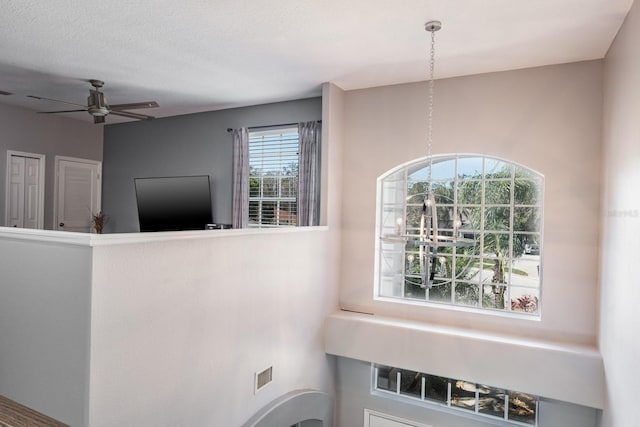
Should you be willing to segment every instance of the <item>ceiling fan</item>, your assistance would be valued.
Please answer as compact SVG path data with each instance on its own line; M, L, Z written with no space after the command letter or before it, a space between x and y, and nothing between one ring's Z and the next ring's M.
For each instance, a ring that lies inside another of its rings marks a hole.
M154 119L155 117L143 114L130 112L125 110L153 108L159 107L158 103L154 101L123 104L109 105L104 95L100 90L103 86L105 82L98 80L92 79L88 82L94 87L90 91L87 101L87 106L75 103L32 95L28 95L28 97L41 100L47 100L57 102L83 107L82 109L40 112L42 114L52 114L74 112L88 112L93 118L95 123L104 123L106 116L110 114L130 118L141 120L145 120Z

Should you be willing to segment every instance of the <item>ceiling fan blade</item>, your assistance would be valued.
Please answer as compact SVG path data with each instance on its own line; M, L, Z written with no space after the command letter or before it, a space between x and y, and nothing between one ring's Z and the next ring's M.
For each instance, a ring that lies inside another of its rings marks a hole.
M118 104L108 106L113 110L125 110L136 109L155 108L160 107L158 103L154 101L150 101L146 102L142 102L125 104Z
M52 111L36 112L39 114L55 114L60 113L79 112L85 112L88 110L84 109L78 109L74 110L68 110L56 111Z
M146 120L152 119L156 118L152 116L135 113L133 113L125 111L117 111L111 110L109 114L119 116L125 117L132 118L140 120Z
M27 97L34 99L40 100L44 100L62 103L73 105L81 107L86 107L86 105L79 104L65 101L59 100L43 97L31 95L27 95Z

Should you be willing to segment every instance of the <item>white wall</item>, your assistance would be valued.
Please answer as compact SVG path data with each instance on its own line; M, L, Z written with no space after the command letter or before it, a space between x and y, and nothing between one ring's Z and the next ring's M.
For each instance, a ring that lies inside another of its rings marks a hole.
M506 158L541 172L545 177L542 317L540 321L515 319L434 308L417 307L373 300L373 291L376 178L392 167L427 154L427 82L350 91L345 92L344 102L343 213L341 296L340 301L342 307L381 315L546 340L593 345L597 342L597 316L598 294L597 279L600 173L600 148L602 101L602 61L586 62L440 80L436 82L433 154L464 152L483 154Z
M329 392L333 396L333 358L324 353L322 333L325 316L336 309L337 290L334 267L330 262L330 237L327 228L321 227L255 232L246 236L244 230L224 230L204 239L151 242L126 245L94 247L91 333L90 422L91 427L122 425L149 426L170 426L177 425L240 426L264 405L292 390L308 388ZM272 365L274 382L254 396L254 373Z
M323 87L322 101L323 105L322 147L321 168L321 225L328 225L332 231L340 231L341 227L343 176L342 178L344 135L344 92L334 84L326 83ZM339 246L335 252L339 252Z
M636 427L640 418L640 408L635 399L637 382L640 377L640 335L640 313L637 308L640 297L640 282L637 275L638 255L638 243L640 235L640 201L638 189L640 185L640 54L638 47L640 36L640 4L635 1L605 60L604 143L604 192L602 203L603 224L601 258L601 297L600 346L607 374L608 406L603 413L602 427Z
M67 242L28 240L31 230L7 228L0 228L0 394L72 426L84 426L87 413L89 360L91 252L89 247Z
M53 229L53 207L55 175L55 169L54 160L56 155L83 158L101 161L103 146L103 126L53 115L44 115L22 108L0 104L0 127L2 134L0 138L0 225L5 225L6 157L6 150L12 150L46 155L44 223L46 229Z

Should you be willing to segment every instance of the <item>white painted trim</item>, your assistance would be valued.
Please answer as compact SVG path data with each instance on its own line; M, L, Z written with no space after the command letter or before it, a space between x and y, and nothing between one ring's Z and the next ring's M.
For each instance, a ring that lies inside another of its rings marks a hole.
M538 314L533 314L521 312L508 311L504 311L497 309L490 309L459 305L455 305L448 303L441 303L424 300L416 300L406 299L402 297L390 297L374 295L374 301L378 301L393 304L398 304L421 307L429 307L437 310L456 311L470 313L474 313L489 316L493 316L527 321L542 322L542 316Z
M310 419L321 420L324 426L331 426L334 414L332 398L326 392L310 389L303 389L301 390L295 390L277 398L254 414L242 427L281 427L284 425L298 425L293 423L301 419L309 420Z
M54 243L87 246L91 246L90 234L86 233L65 232L54 230L41 230L7 227L0 227L0 239L5 239L25 241L34 241L44 243Z
M417 422L394 416L387 414L382 413L365 408L364 411L364 427L370 427L371 416L395 422L400 426L413 427L430 427L429 425L423 424Z
M308 233L315 232L328 232L328 226L317 226L313 227L298 227L275 229L245 229L206 230L159 232L99 234L70 232L54 230L41 230L21 229L10 227L0 227L0 239L5 239L35 241L46 243L56 243L94 247L105 246L162 242L180 240L194 240L218 238L234 238L272 234Z
M55 172L54 188L53 211L53 221L52 228L57 231L58 217L58 197L59 175L59 165L60 161L69 161L93 165L98 167L98 174L97 181L98 179L97 198L97 211L101 212L101 196L102 186L101 182L102 176L102 161L64 156L56 156L54 161L55 165L54 174Z
M9 216L10 168L10 160L12 156L28 157L39 159L39 180L38 184L39 188L38 201L37 224L38 229L44 229L44 206L45 184L45 176L46 156L42 154L31 153L11 150L7 150L6 163L7 161L6 174L5 199L5 225L8 226Z
M56 155L55 157L56 161L62 160L66 161L70 161L74 162L91 164L96 165L101 165L102 162L100 161L89 159L79 158L66 156L62 156Z
M232 238L270 234L306 233L311 232L319 232L328 231L328 226L317 226L313 227L257 228L210 230L177 231L161 232L123 233L104 234L100 235L92 234L90 246L106 246L124 244L147 243L160 242L176 240L185 240L215 238Z

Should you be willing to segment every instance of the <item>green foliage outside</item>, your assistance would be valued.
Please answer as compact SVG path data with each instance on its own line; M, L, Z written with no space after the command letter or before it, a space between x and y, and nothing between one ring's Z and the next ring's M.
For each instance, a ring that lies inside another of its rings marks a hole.
M249 216L249 222L256 223L278 225L287 224L295 226L296 202L286 201L275 201L279 198L296 198L298 189L298 162L293 162L288 165L284 166L280 169L270 171L257 168L253 166L249 166L249 199L250 203ZM262 198L270 198L272 201L263 201Z
M501 168L485 175L483 180L482 174L470 175L456 181L433 181L432 187L437 207L438 230L453 229L454 220L458 220L460 225L458 231L476 242L473 246L461 248L440 248L436 255L436 277L429 291L429 300L451 302L451 279L456 278L455 297L456 304L478 305L480 292L479 277L480 270L493 272L490 282L486 286L482 301L484 307L504 309L509 261L523 255L525 245L536 239L530 234L520 234L526 232L538 233L540 229L540 209L536 206L539 202L538 182L520 168L504 164ZM428 191L428 183L424 181L409 182L407 189L407 205L406 226L407 234L419 235L420 222L424 198ZM426 294L420 275L419 249L410 240L406 248L408 255L405 266L406 278L405 293L411 297L424 299ZM453 218L456 190L457 194L457 218ZM512 269L513 274L527 274L520 270ZM481 248L483 253L482 270L479 259ZM484 232L481 240L481 231L484 219ZM481 207L484 192L484 208ZM454 264L456 271L451 271Z

